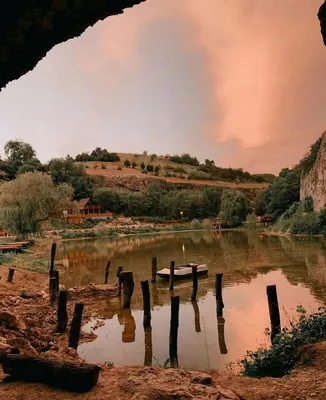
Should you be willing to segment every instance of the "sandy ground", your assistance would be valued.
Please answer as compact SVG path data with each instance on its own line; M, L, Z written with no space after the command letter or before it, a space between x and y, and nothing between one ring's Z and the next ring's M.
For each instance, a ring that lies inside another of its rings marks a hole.
M76 394L53 389L42 384L15 382L11 381L0 372L0 400L33 400L47 398L52 400L77 399L107 400L114 399L128 400L209 399L230 399L234 400L245 399L257 400L270 399L286 400L299 399L326 399L326 342L308 347L302 354L312 362L296 369L289 377L278 379L251 379L213 371L204 372L143 367L108 367L103 365L98 384L90 393ZM60 336L54 333L56 325L56 309L50 306L47 292L48 276L26 271L16 270L13 283L6 282L8 269L0 266L0 312L6 309L16 315L20 322L26 325L25 329L13 330L0 326L0 339L19 348L23 354L39 354L45 357L72 360L78 359L78 355L74 350L67 348L67 333ZM115 296L117 287L102 286L98 287L91 286L80 290L74 290L70 295L68 311L70 320L73 306L76 301L83 301L85 305L84 323L92 316L92 306L102 296ZM81 340L89 340L93 338L83 334Z

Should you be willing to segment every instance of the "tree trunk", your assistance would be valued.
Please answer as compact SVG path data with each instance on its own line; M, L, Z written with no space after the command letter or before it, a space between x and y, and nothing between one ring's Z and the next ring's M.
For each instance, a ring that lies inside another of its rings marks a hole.
M100 370L101 368L95 365L75 362L67 362L36 357L12 354L6 354L0 360L4 373L12 376L16 379L24 381L45 383L52 387L58 388L75 392L85 392L90 390L97 384Z

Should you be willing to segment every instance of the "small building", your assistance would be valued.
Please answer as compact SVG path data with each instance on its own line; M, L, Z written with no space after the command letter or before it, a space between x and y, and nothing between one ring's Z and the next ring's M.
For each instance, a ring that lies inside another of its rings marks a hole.
M8 237L9 235L9 234L8 230L1 230L0 228L0 237Z
M100 206L94 203L92 199L88 198L84 198L79 201L76 206L76 211L69 211L65 217L67 224L82 224L86 222L86 219L107 218L112 216L112 213L108 212L103 212Z

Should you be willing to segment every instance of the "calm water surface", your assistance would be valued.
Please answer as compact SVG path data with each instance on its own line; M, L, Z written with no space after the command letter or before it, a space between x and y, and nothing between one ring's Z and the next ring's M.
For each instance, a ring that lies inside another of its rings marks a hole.
M247 350L253 350L262 344L269 344L263 331L270 325L266 295L266 285L277 284L283 326L288 325L288 320L296 317L296 308L300 303L311 313L326 302L326 241L322 239L291 238L262 236L255 232L195 232L126 238L113 241L105 239L70 241L61 244L58 256L64 263L62 278L68 287L92 283L103 284L105 267L108 258L112 260L109 282L116 283L116 267L121 264L125 270L133 270L135 286L131 310L124 310L118 298L101 301L98 306L99 318L88 323L85 329L91 332L100 319L100 326L94 332L98 335L96 340L79 346L79 354L90 362L112 362L116 365L139 365L143 364L164 365L169 353L170 296L167 283L158 279L157 285L151 286L152 318L152 331L143 329L142 299L139 281L151 278L151 257L157 256L159 269L169 266L171 259L178 264L191 262L208 264L209 278L199 280L198 302L190 302L192 283L188 281L176 284L174 295L179 295L181 301L178 352L180 366L196 368L212 368L225 369L226 365L243 357ZM216 273L223 273L223 297L225 306L223 318L217 320L214 287Z

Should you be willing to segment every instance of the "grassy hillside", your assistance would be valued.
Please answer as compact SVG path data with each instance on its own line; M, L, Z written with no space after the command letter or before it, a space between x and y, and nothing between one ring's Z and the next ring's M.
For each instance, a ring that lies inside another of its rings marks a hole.
M268 186L268 182L259 182L247 181L241 182L237 180L230 181L212 180L210 174L206 172L200 171L198 166L176 163L171 161L169 157L127 153L118 153L121 161L112 162L90 161L84 163L88 175L95 176L101 176L108 178L121 176L126 178L136 176L140 178L143 177L161 178L168 182L181 183L190 183L194 185L200 185L247 188L263 188ZM126 167L125 162L127 159L131 165L135 163L134 167ZM148 166L152 166L153 171L147 171ZM141 164L145 164L145 169L142 171Z

